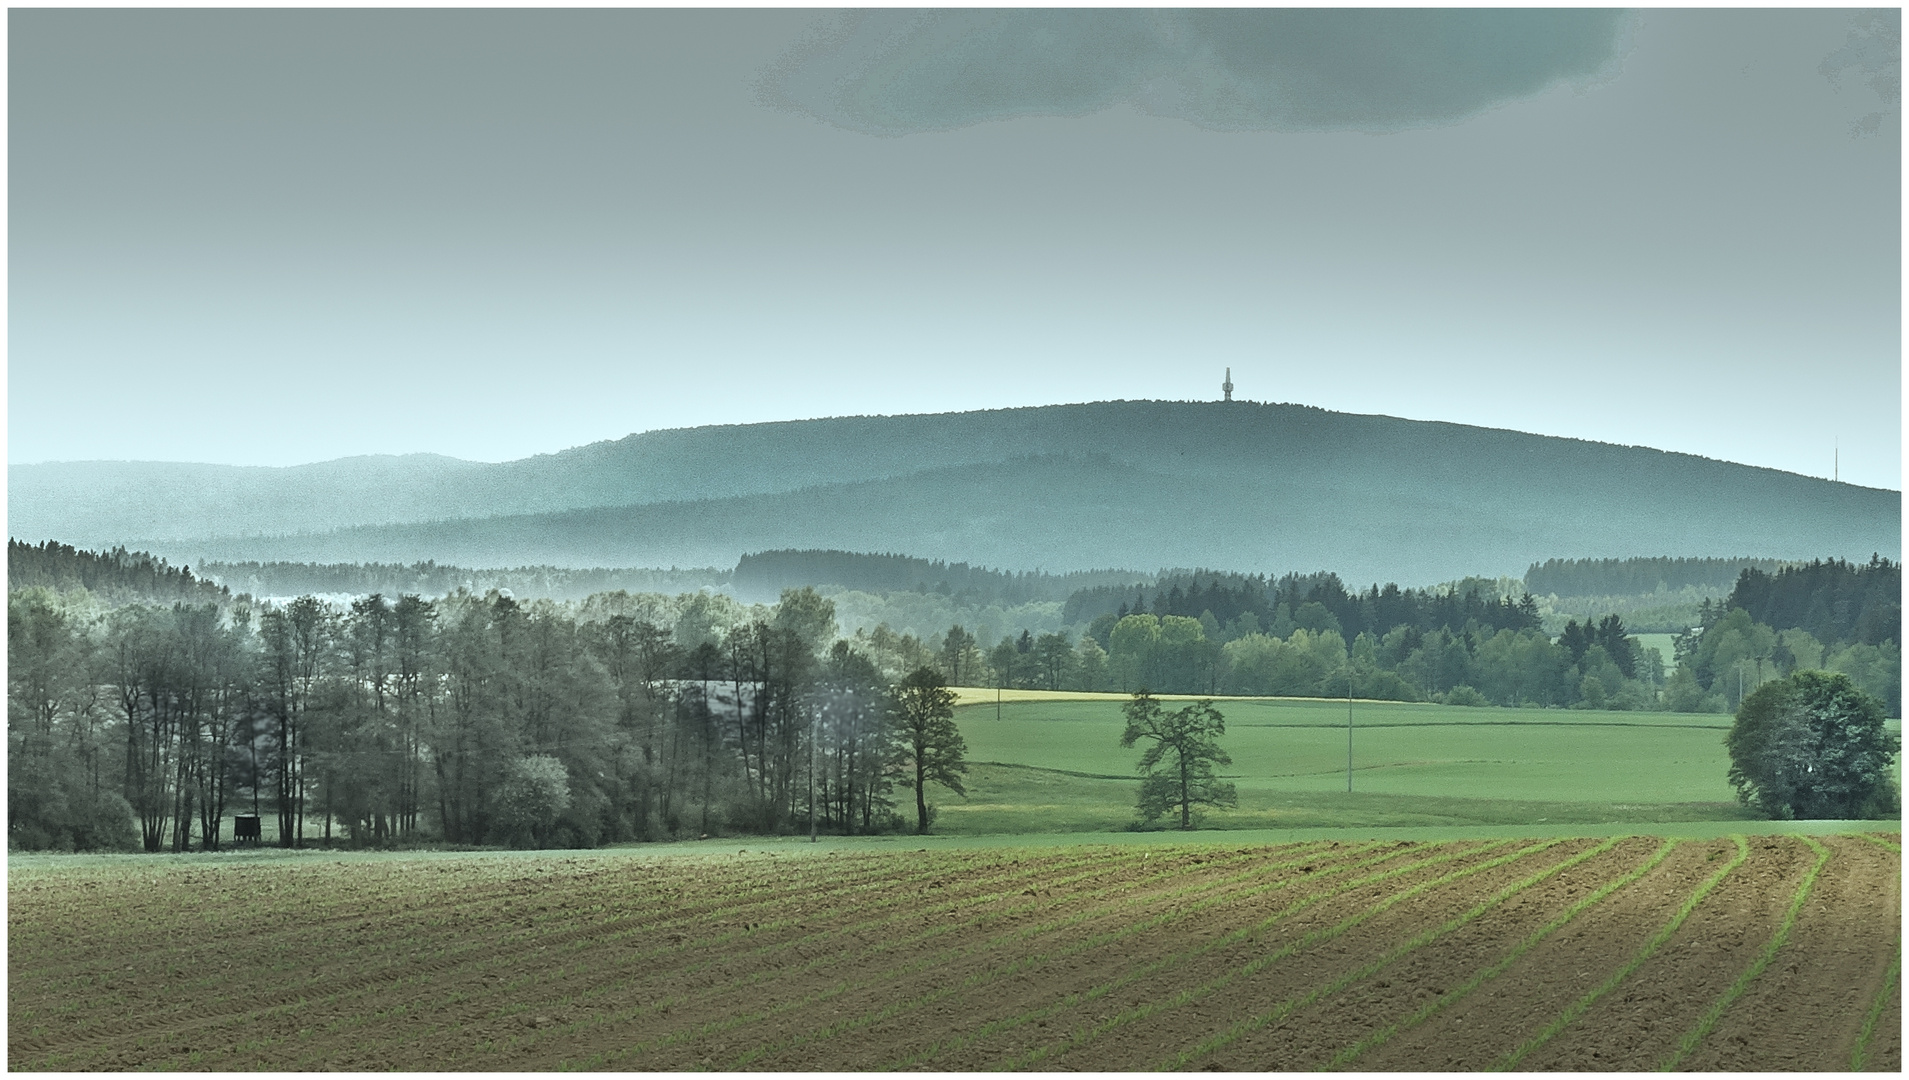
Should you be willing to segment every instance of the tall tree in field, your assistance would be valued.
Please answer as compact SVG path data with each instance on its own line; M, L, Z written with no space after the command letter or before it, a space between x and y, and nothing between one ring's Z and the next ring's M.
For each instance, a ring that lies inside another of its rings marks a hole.
M953 720L953 706L956 698L939 672L924 666L906 676L896 688L892 713L905 766L912 772L917 805L918 833L928 832L929 810L925 795L926 782L937 782L966 797L961 775L966 773L965 742Z
M1235 785L1214 776L1213 765L1231 763L1230 756L1218 747L1217 739L1224 734L1224 719L1208 699L1199 701L1173 712L1166 712L1144 687L1123 707L1128 722L1121 739L1122 747L1130 747L1143 738L1151 742L1137 766L1143 775L1138 808L1144 820L1151 822L1177 806L1182 830L1192 829L1194 806L1229 808L1236 805Z

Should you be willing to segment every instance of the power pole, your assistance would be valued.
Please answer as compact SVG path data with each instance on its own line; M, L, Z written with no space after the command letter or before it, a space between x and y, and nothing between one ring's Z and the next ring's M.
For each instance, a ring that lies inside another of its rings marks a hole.
M819 732L819 716L825 705L811 710L811 729L808 786L808 801L812 843L818 842L815 790L815 780L818 736Z
M1348 671L1347 712L1347 792L1351 793L1353 789L1353 702L1352 669L1349 663Z

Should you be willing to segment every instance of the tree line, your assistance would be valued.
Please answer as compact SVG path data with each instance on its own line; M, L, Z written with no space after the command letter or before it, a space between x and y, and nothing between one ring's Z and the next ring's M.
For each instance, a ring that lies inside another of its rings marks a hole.
M1671 677L1613 615L1545 635L1529 602L1475 589L1346 591L1333 575L1175 580L1095 618L1085 631L1006 634L990 644L960 624L924 637L876 626L841 637L832 601L808 588L786 590L775 605L747 605L720 593L600 593L570 604L461 590L440 599L375 594L338 606L308 596L280 605L236 596L149 557L13 544L25 581L9 591L9 840L18 847L140 847L154 851L223 844L222 823L237 811L265 816L279 842L400 843L423 837L460 844L580 845L737 831L872 831L927 826L933 810L923 784L961 791L959 736L927 684L1077 690L1385 698L1462 704L1731 711L1765 683L1811 669L1838 672L1900 716L1900 654L1887 614L1901 567L1883 560L1744 572L1734 593L1797 625L1772 625L1729 603L1703 605L1701 625L1678 638ZM1807 623L1827 610L1827 643Z
M1772 573L1754 567L1743 570L1724 603L1725 609L1743 609L1753 620L1779 630L1802 629L1823 644L1899 642L1902 592L1901 564L1874 555L1868 564L1855 564L1835 559L1785 566Z
M230 562L208 561L201 564L201 571L234 593L261 597L270 596L329 595L443 596L460 589L480 594L496 589L524 598L581 599L603 591L678 591L725 585L730 572L715 568L668 569L532 566L505 568L468 568L427 561L410 563L366 563Z
M606 594L576 606L459 592L438 600L371 595L340 609L306 596L285 604L99 604L89 595L34 588L9 592L9 842L18 848L216 849L228 843L224 822L235 813L255 813L274 824L277 843L397 844L427 837L456 845L579 846L726 832L877 832L905 827L895 790L932 782L958 790L962 749L932 669L893 681L836 631L831 603L810 590L791 590L773 607L711 607L706 597ZM928 826L928 793L916 790L917 827Z
M1010 606L1034 601L1061 600L1080 590L1149 580L1150 575L1124 570L1097 570L1056 573L1037 571L1009 571L888 553L856 553L837 550L800 550L784 549L742 555L729 579L739 594L772 596L787 588L828 585L872 593L917 591L957 597L976 604Z
M1889 717L1902 716L1900 657L1900 564L1874 558L1868 565L1832 560L1785 568L1773 576L1746 569L1730 596L1720 603L1700 605L1699 623L1674 639L1677 666L1664 688L1664 707L1677 712L1733 712L1761 686L1804 670L1844 674L1855 688L1876 699Z
M1264 576L1194 572L1165 574L1157 585L1120 591L1107 587L1075 593L1064 606L1064 621L1072 623L1091 617L1094 634L1129 614L1204 618L1208 614L1223 627L1242 626L1248 632L1280 625L1278 612L1283 606L1289 615L1307 604L1317 604L1331 615L1335 627L1350 638L1362 633L1381 635L1403 624L1425 631L1461 627L1473 623L1486 628L1519 630L1539 627L1541 620L1535 600L1527 594L1517 600L1498 595L1495 585L1474 578L1443 589L1402 588L1396 584L1373 585L1363 592L1348 590L1336 573L1322 572L1307 574L1290 573L1274 580Z
M1789 564L1781 560L1745 558L1636 557L1617 559L1551 559L1529 566L1522 581L1533 594L1575 597L1600 596L1633 596L1692 588L1712 590L1712 596L1729 588L1746 568L1773 574Z
M52 541L32 545L11 538L8 543L8 584L10 589L39 587L57 591L84 590L109 601L152 600L222 603L230 599L230 591L216 583L193 575L189 567L171 567L164 559L119 547L99 553Z

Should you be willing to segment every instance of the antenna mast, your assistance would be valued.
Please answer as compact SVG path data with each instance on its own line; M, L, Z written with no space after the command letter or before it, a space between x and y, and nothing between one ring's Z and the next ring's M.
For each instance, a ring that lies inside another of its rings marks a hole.
M1231 402L1234 385L1230 376L1230 365L1226 370L1225 378L1222 384L1222 388L1224 396L1224 401Z

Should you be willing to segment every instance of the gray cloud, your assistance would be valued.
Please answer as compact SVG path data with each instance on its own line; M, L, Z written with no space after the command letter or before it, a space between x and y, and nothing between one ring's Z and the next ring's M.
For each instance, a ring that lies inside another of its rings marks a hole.
M1861 136L1877 136L1886 126L1900 123L1900 9L1882 9L1862 12L1852 16L1845 44L1825 58L1817 70L1839 88L1845 72L1854 71L1853 81L1877 94L1882 108L1861 117L1851 124L1851 134Z
M993 120L1038 116L1082 116L1122 103L1217 130L1382 132L1449 124L1562 83L1582 87L1612 76L1628 47L1631 18L1623 12L1573 10L1253 9L1145 11L1043 10L870 11L832 17L764 74L758 88L765 104L802 111L839 127L882 136L948 130Z

